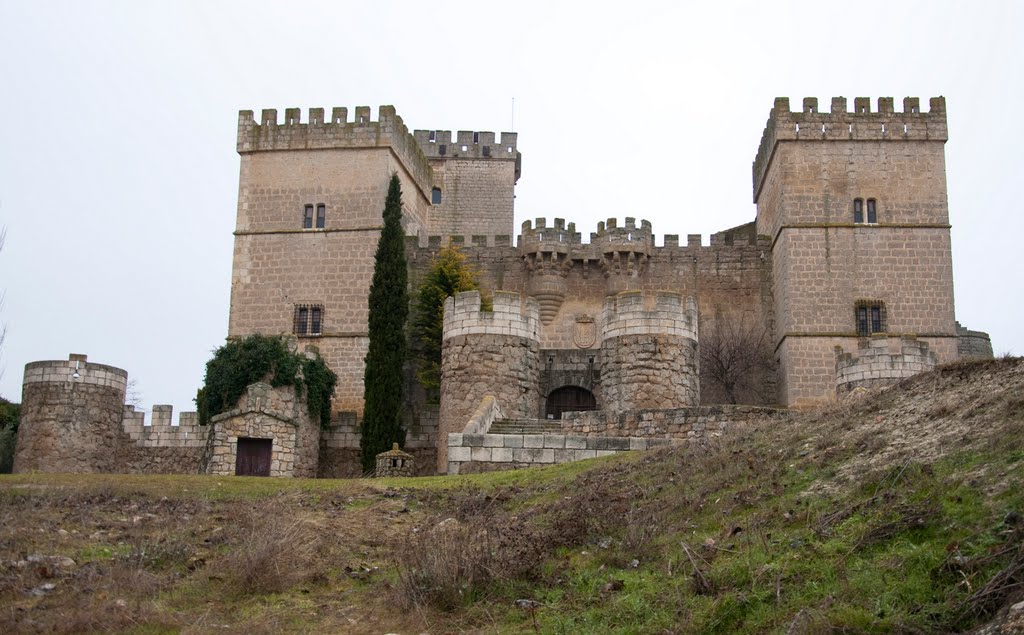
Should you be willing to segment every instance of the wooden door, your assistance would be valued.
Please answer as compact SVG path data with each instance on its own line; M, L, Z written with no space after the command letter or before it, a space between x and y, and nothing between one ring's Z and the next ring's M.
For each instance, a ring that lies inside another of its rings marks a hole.
M545 415L550 419L560 419L564 411L582 411L595 410L597 406L594 395L587 389L576 386L564 386L550 393L547 399Z
M236 475L245 476L270 476L270 471L273 439L239 438L237 444Z

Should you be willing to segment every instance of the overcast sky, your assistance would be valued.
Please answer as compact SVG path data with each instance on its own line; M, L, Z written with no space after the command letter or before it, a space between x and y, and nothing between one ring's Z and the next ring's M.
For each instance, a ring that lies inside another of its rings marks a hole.
M1024 3L910 2L806 3L486 2L76 2L0 0L0 224L8 231L0 260L0 288L7 292L0 319L8 328L1 356L0 396L19 401L24 364L77 352L129 371L147 409L158 402L189 410L210 353L226 336L239 159L235 151L237 110L263 108L316 107L394 105L410 128L517 131L524 164L516 201L516 228L527 217L565 217L587 236L606 217L650 219L657 235L713 232L753 220L751 166L773 98L816 96L825 109L833 96L892 96L900 110L903 96L946 96L950 139L946 147L957 317L966 327L990 331L996 352L1024 353L1020 187L1024 180L1024 129L1017 109L1024 107Z

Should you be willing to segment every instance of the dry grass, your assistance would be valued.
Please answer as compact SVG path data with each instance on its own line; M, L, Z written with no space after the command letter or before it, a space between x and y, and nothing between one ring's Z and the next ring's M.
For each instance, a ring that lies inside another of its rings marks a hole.
M319 557L325 531L305 517L293 514L294 503L278 500L271 505L251 507L240 520L241 529L229 552L216 563L214 575L223 581L226 590L236 595L281 593L297 584L322 578L326 564Z
M488 582L496 577L496 565L493 541L488 529L473 527L449 518L432 527L415 531L410 538L397 545L397 569L399 581L397 599L406 608L434 607L448 611L464 605L477 598Z

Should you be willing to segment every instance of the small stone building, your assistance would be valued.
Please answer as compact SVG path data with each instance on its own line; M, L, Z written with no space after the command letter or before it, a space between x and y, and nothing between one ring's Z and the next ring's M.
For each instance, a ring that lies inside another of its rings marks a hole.
M394 442L391 450L376 455L375 477L406 477L414 475L414 456L401 450L397 442Z
M320 432L317 423L311 420L304 400L296 397L294 389L290 387L275 388L261 382L250 385L236 408L212 417L212 453L210 458L208 472L217 475L315 477L317 473Z

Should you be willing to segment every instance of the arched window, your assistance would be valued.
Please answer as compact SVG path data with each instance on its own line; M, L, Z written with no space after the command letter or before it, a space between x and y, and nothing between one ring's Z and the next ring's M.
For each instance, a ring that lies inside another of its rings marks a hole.
M863 199L858 198L854 200L854 223L864 223L864 218Z
M440 188L434 187L431 194L432 202L433 205L440 205L442 201L442 193Z
M873 224L877 222L876 203L876 199L867 199L867 223Z
M596 398L589 390L576 386L563 386L551 392L546 400L545 415L546 419L561 419L563 412L572 411L582 411L597 410Z

